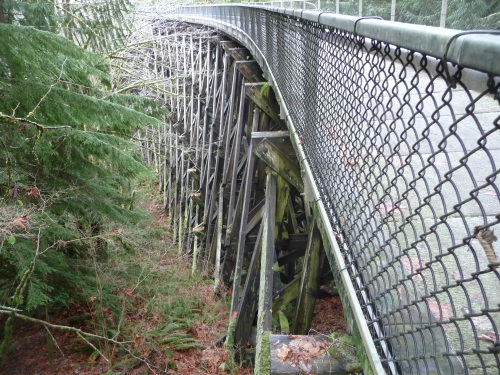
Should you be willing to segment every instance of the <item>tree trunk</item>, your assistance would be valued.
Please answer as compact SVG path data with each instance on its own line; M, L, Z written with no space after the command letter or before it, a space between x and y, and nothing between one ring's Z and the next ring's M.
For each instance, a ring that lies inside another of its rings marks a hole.
M4 0L0 0L0 23L7 23L7 12L5 8L4 10L5 3L4 5L5 1Z

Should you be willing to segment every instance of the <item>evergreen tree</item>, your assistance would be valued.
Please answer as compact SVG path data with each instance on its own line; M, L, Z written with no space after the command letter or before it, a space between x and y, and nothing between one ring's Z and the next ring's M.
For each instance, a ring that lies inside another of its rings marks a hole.
M109 94L110 84L107 62L97 55L88 53L62 37L29 27L0 24L0 192L0 305L30 311L54 302L65 303L72 299L78 299L82 290L96 288L85 266L88 258L105 257L107 223L113 221L119 223L138 219L139 215L130 210L131 191L127 189L131 180L145 169L130 137L142 127L160 124L165 113L153 102L148 103L158 119L126 107L134 105L134 99ZM4 342L0 347L0 354L6 347L12 324L6 324Z
M130 13L132 6L130 0L108 0L104 1L86 0L75 1L71 0L54 1L38 0L0 0L0 22L4 22L19 25L32 26L42 30L48 31L62 35L84 48L97 52L103 52L107 53L122 45L129 31L131 20Z

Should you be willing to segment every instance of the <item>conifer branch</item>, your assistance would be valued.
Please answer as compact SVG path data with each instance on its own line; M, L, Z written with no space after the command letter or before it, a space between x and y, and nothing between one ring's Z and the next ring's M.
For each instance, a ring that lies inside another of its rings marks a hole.
M11 316L22 320L46 327L60 330L73 332L79 335L106 341L114 344L123 346L124 345L133 343L133 341L119 341L99 335L83 331L81 329L69 326L50 323L44 320L39 319L28 316L20 313L11 309L0 309L0 314L5 315Z
M51 91L54 86L61 80L62 75L64 71L64 66L67 60L67 58L65 58L65 59L61 65L61 69L60 70L59 75L55 83L52 84L36 105L29 113L27 117L28 118L34 116L35 112L48 95Z
M68 125L53 126L43 125L36 122L28 119L29 118L22 118L6 115L0 112L0 120L5 120L9 123L13 125L22 126L32 125L33 126L40 130L53 130L68 129L72 129L72 127Z

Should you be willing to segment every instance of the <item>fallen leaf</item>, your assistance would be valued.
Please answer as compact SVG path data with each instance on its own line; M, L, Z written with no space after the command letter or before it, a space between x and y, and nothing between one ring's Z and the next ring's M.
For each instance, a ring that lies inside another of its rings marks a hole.
M32 196L36 201L39 197L39 189L34 186L30 186L25 189L27 193L28 196Z
M134 348L138 348L140 345L140 335L136 335L134 339Z
M310 360L326 352L330 346L330 342L326 340L318 340L313 336L305 336L289 335L288 337L292 339L289 344L283 344L282 347L277 350L277 357L279 361L290 363L294 366L298 366L309 375L311 373L312 368L310 364Z
M481 229L480 227L476 227L474 232L476 237L479 241L484 250L489 263L499 263L493 248L493 242L497 241L497 238L494 233L494 230L487 228ZM499 266L495 265L492 269L496 269Z
M27 216L23 216L20 218L16 219L12 222L12 226L15 227L21 228L22 229L26 229L26 224L28 223L28 219Z
M498 340L497 335L495 332L487 332L489 333L478 336L478 339L484 341L490 342L494 344L496 344Z

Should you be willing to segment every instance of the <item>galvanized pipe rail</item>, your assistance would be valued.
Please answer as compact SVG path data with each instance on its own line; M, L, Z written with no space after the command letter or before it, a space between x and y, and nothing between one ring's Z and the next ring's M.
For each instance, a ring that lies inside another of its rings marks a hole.
M247 47L274 88L285 120L297 149L306 181L305 200L313 206L334 273L340 287L347 316L351 312L354 333L360 335L373 372L414 373L493 373L499 366L500 283L498 249L494 229L500 224L500 207L497 164L500 159L500 63L500 36L486 33L469 33L362 18L343 16L321 11L274 9L234 5L177 8L177 15L164 16L216 27Z

